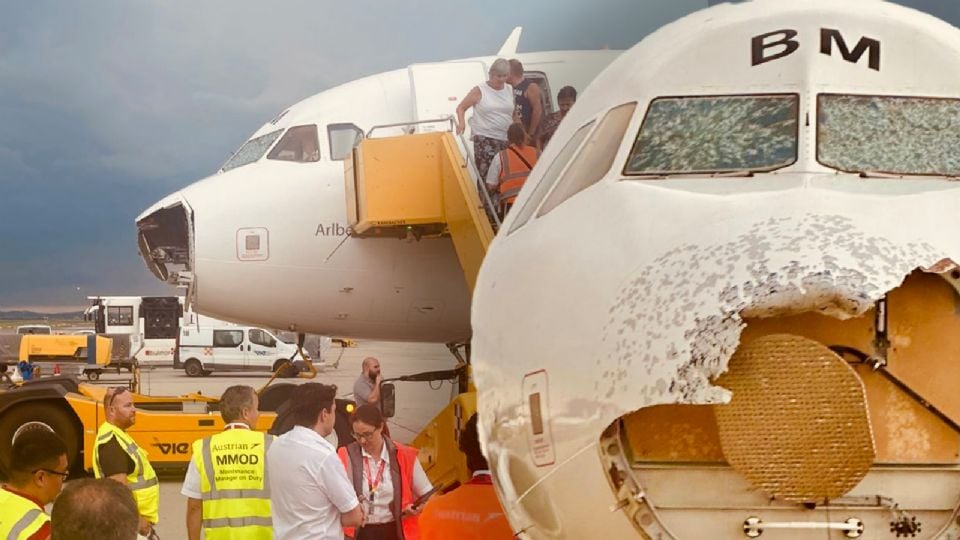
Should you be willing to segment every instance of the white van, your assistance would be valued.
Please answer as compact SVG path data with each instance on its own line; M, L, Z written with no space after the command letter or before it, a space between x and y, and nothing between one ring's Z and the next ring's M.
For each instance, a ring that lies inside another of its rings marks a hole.
M282 341L269 332L261 328L247 327L224 323L216 326L199 326L191 325L182 327L174 356L174 369L182 368L188 376L194 377L202 375L206 376L215 371L254 371L273 372L285 361L296 362L302 360L296 346Z

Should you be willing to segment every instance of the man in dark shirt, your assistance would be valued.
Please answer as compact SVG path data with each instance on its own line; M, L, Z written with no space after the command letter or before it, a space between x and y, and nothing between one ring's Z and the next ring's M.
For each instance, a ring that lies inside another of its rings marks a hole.
M523 65L518 59L509 60L510 68L510 74L507 82L513 87L517 113L514 120L523 124L527 136L526 144L536 146L539 141L538 132L543 115L543 99L542 92L538 84L526 78Z
M158 522L159 498L159 485L157 475L150 463L148 454L125 432L135 424L136 410L132 395L125 387L109 388L104 397L104 408L106 421L98 428L94 451L94 472L97 478L108 478L130 488L137 503L140 516L139 533L144 536L155 537L154 525Z

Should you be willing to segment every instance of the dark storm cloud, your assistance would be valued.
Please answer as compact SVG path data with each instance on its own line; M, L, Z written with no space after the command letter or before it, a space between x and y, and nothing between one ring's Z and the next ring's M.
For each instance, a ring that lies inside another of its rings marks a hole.
M166 291L145 269L136 254L133 218L158 198L214 171L251 132L286 106L329 87L369 74L421 62L495 53L514 25L525 26L521 50L627 48L657 27L707 4L706 0L495 1L355 0L350 2L215 0L200 2L135 2L120 0L60 2L56 1L7 2L0 18L0 226L0 306L79 304L85 294L148 294ZM957 2L921 0L909 3L957 24L960 12Z

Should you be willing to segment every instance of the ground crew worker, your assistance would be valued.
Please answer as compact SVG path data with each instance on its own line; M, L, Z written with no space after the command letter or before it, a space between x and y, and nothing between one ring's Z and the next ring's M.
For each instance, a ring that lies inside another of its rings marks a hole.
M515 538L495 493L487 461L481 451L478 437L477 422L477 415L473 414L465 426L460 441L460 448L466 456L468 468L472 471L473 476L470 481L447 494L431 498L424 508L420 516L420 530L422 540L464 539L469 540L510 540Z
M355 442L337 450L358 497L368 508L367 521L351 535L358 540L419 540L417 515L420 510L415 504L418 499L432 492L433 488L417 457L418 449L397 443L383 434L384 420L380 409L372 405L362 405L354 411L351 420Z
M26 430L17 436L13 442L8 464L10 481L0 488L0 538L12 540L44 540L50 537L51 529L50 519L44 511L44 507L56 498L68 473L67 451L64 442L53 432L46 428L39 427Z
M253 430L258 418L258 396L252 386L236 385L227 388L220 399L220 414L226 425L223 432L193 442L193 452L181 493L188 497L186 520L189 540L199 540L202 527L207 540L228 539L241 540L273 539L269 485L266 476L266 452L274 440L274 436Z
M506 149L500 151L491 163L486 179L486 183L489 190L499 193L499 207L503 218L511 207L535 164L539 156L539 152L535 147L525 144L525 133L521 124L511 124L507 134L509 143Z
M135 424L136 409L134 405L132 393L123 387L108 388L104 398L105 421L98 430L94 448L94 471L96 478L109 478L129 487L134 495L140 515L139 533L149 538L158 538L153 526L158 522L159 498L159 484L157 476L148 458L148 454L125 431Z

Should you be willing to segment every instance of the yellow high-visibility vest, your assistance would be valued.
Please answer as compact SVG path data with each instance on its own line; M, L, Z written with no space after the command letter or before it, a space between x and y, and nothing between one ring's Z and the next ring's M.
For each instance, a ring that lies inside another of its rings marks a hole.
M94 472L97 479L104 476L99 461L99 447L115 438L134 463L134 470L127 477L127 485L131 490L136 501L139 513L150 522L156 524L158 519L160 489L157 475L149 460L147 452L140 447L126 432L108 422L104 422L98 430L94 448Z
M202 523L207 540L231 539L242 540L268 540L273 538L269 483L265 466L267 450L274 439L272 435L246 429L231 429L194 442L192 459L200 477L202 504Z
M4 489L0 489L0 539L9 540L25 540L42 528L44 524L50 521L46 513L33 501Z

